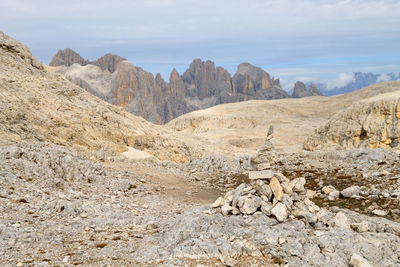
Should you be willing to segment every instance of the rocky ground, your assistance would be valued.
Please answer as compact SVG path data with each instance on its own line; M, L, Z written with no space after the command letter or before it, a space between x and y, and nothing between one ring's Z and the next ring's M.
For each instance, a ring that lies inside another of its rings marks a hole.
M139 162L130 160L108 151L100 151L90 154L80 154L64 147L42 142L29 144L21 143L0 148L0 206L2 217L0 221L0 265L9 266L83 265L204 266L255 266L275 264L347 266L358 261L375 266L400 264L400 226L395 206L398 200L397 165L398 154L381 150L347 151L322 155L313 153L271 156L272 152L264 152L252 157L238 159L237 168L229 169L235 159L219 158L220 166L210 159L199 160L205 170L194 170L195 162L183 165L151 159ZM215 188L212 172L232 181L230 187ZM327 184L339 191L339 198L330 201L325 193ZM345 198L343 189L357 184L361 187ZM266 163L259 159L269 160L271 170L257 171ZM362 179L354 173L366 173L363 181L354 184L353 179ZM214 171L206 166L207 160L215 167ZM339 169L334 177L332 166ZM366 181L375 184L373 188Z
M46 265L73 265L80 264L97 266L105 264L118 265L134 264L136 259L132 254L146 243L144 238L157 232L162 223L191 208L194 204L211 202L207 198L215 193L211 190L205 192L203 196L198 196L192 186L175 183L173 187L165 181L158 181L151 172L143 173L149 165L154 167L154 163L138 163L125 161L126 168L110 167L110 161L116 158L104 159L99 152L92 155L93 160L100 159L97 164L86 156L62 147L46 143L22 144L15 145L0 148L0 207L2 215L0 221L0 265L5 266ZM164 176L172 176L172 173L164 172ZM119 157L120 165L124 158Z

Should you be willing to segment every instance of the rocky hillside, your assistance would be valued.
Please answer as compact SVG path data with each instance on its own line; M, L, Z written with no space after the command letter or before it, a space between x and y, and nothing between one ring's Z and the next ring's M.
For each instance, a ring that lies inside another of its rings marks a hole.
M322 148L333 147L351 148L356 147L369 147L373 148L384 147L398 147L400 135L400 90L388 93L379 95L366 99L354 104L348 108L339 113L334 115L330 120L320 127L311 135L307 139L304 144L304 148L308 150L313 150ZM371 88L385 86L400 89L400 82L391 82L372 86Z
M262 69L247 63L239 64L236 74L232 78L228 71L221 67L216 67L212 61L203 61L199 59L195 59L181 76L174 68L167 83L159 73L154 77L151 73L133 65L120 57L108 54L95 61L84 60L80 55L70 49L66 49L58 52L49 65L58 67L55 72L63 74L67 79L106 101L116 105L124 107L127 111L158 124L165 123L183 114L196 110L206 108L220 104L255 99L271 99L288 98L287 94L281 87L279 79L275 79ZM99 69L93 67L98 65Z
M178 161L185 161L201 155L202 145L188 138L177 135L171 131L152 124L125 111L121 108L109 104L92 95L82 88L71 83L60 76L47 71L31 54L28 48L1 32L0 33L0 145L32 140L45 141L78 149L94 151L102 148L117 151L125 151L127 146L146 150L160 159L168 159ZM115 76L131 70L123 64L118 66L124 71L115 72ZM100 76L104 72L95 68L94 72ZM87 65L93 69L98 66ZM121 88L127 84L121 84Z
M250 151L263 144L270 125L273 125L275 130L274 139L275 146L278 150L296 152L303 149L303 144L307 138L317 128L323 125L336 114L348 108L359 101L383 94L400 90L400 84L397 82L376 84L348 94L329 97L316 96L296 99L256 100L220 105L208 109L195 111L181 116L166 124L177 131L188 134L213 140L216 147L229 145L237 150ZM319 141L319 137L315 137L316 142L325 143L324 138ZM342 124L351 124L355 121L343 121Z

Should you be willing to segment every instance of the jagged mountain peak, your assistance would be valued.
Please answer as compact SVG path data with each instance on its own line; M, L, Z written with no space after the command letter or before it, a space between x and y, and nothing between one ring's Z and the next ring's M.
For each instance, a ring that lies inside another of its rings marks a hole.
M323 95L319 89L312 83L311 82L309 89L310 94L313 96L321 96Z
M80 54L73 50L69 48L65 48L64 50L59 50L52 60L49 64L51 66L63 66L61 65L70 66L76 63L84 66L90 64L98 66L103 70L108 70L109 72L113 72L116 70L119 63L126 60L126 59L116 55L108 53L96 60L92 61L84 59Z
M113 72L116 70L117 66L120 62L125 61L126 59L114 54L107 53L107 54L92 62L89 63L92 64L99 66L102 70L106 70L106 68L109 72Z
M75 63L77 63L81 65L85 65L89 62L82 57L81 58L80 54L69 48L66 48L62 50L59 50L55 56L54 56L49 65L52 66L62 66L60 65L70 66Z
M314 83L309 83L305 84L305 83L301 81L297 81L294 86L294 88L291 97L295 98L299 98L311 96L324 96Z

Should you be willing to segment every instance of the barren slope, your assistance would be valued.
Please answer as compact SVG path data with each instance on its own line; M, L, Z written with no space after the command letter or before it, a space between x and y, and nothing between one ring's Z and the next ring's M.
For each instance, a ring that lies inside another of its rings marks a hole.
M367 98L384 93L399 90L400 82L388 82L370 86L352 93L333 97L310 97L299 99L257 100L221 105L210 108L189 113L175 119L166 125L178 131L213 140L218 147L240 151L255 149L264 143L269 126L273 124L275 131L275 145L277 149L289 152L302 150L302 145L309 134L335 114L345 109L354 103ZM237 146L233 149L232 145Z
M97 150L103 148L107 148L117 151L125 151L129 146L148 151L160 159L168 159L182 162L201 155L202 145L190 138L178 135L170 130L157 126L131 114L118 107L109 104L92 95L81 88L67 81L60 76L49 72L31 55L29 49L0 31L0 146L16 142L34 140L46 141L83 150Z

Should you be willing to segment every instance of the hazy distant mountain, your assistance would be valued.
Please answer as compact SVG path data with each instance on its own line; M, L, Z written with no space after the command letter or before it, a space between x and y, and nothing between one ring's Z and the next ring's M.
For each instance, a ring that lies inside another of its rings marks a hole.
M336 80L329 83L324 83L312 82L324 95L329 96L341 94L348 93L379 82L400 80L400 73L396 74L395 73L381 74L365 73L359 72L355 72L347 75L342 75ZM311 85L308 82L307 85Z
M291 97L295 98L299 98L311 96L321 96L323 95L317 87L312 83L308 84L310 85L306 85L302 82L301 81L297 81L294 86L294 88ZM307 88L308 86L308 90Z
M263 70L248 63L239 64L237 71L233 77L227 70L221 67L215 67L214 62L195 59L181 76L174 68L167 83L158 73L155 78L151 73L135 66L121 57L114 55L108 54L97 60L93 61L85 60L77 53L70 49L65 49L58 52L51 62L50 66L58 66L57 72L63 74L67 79L84 88L95 95L113 104L122 106L128 111L155 123L165 123L176 117L194 110L208 108L219 104L236 102L254 99L270 99L289 98L288 94L281 88L280 80L273 77Z

